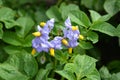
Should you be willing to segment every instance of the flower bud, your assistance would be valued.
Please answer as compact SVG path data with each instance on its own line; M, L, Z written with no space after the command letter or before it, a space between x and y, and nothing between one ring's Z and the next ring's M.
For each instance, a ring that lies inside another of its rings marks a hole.
M41 65L42 63L43 65L46 61L46 59L45 55L42 55L40 58Z

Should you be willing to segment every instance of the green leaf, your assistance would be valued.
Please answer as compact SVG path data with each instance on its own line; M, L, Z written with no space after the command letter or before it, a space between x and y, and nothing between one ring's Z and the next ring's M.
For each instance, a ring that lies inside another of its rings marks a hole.
M22 43L22 46L25 47L31 47L32 45L32 40L34 37L31 33L30 35L26 36Z
M103 6L104 0L81 0L81 4L85 6L87 8L92 10L101 11L103 10Z
M6 7L2 7L1 9L0 7L0 21L4 23L6 28L8 29L14 27L14 26L18 26L20 25L16 22L15 21L14 19L15 13L12 9Z
M3 26L0 22L0 39L2 39L3 33L3 29L2 31Z
M48 63L45 68L46 69L52 70L54 67L54 63Z
M47 69L40 69L38 72L36 77L35 80L48 80L47 77L50 71Z
M74 73L75 69L76 71L76 65L75 67L73 63L68 63L64 66L64 70Z
M106 15L101 16L98 21L104 21L102 22L107 21L112 17L110 14L106 14Z
M14 54L20 52L21 52L22 48L20 47L9 45L11 46L8 46L4 47L5 52L9 54Z
M1 20L5 23L5 27L8 29L9 29L13 27L19 27L20 26L16 21L12 20Z
M120 24L119 24L116 29L116 33L115 31L116 36L120 37Z
M96 21L102 16L100 14L95 11L91 10L88 11L90 11L90 15L93 23L94 22Z
M80 55L85 54L86 54L86 50L82 48L79 46L75 47L73 50L74 54L82 54Z
M92 9L92 8L94 4L94 0L81 0L81 4L88 8Z
M115 31L116 31L115 27L110 24L106 22L95 22L97 23L93 23L93 24L90 28L91 30L100 31L98 32L104 33L110 36L115 36Z
M71 21L77 24L85 27L89 27L91 23L88 17L84 12L80 11L73 11L68 15L71 19Z
M80 47L84 49L89 49L93 48L93 45L89 42L84 41L80 41L79 44Z
M61 35L63 34L62 31L65 27L61 24L57 23L59 24L55 24L54 29L53 27L52 34L54 35L58 35L56 36Z
M114 60L110 61L107 65L107 66L111 73L115 73L119 71L120 73L120 66L119 68L120 64L120 61L118 60Z
M57 79L50 78L45 79L48 80L55 80Z
M5 33L4 31L3 37L3 41L9 44L17 46L21 46L21 41L19 37L17 36L15 32L6 31Z
M6 7L2 7L1 9L0 7L0 20L5 20L3 19L8 20L13 19L15 15L15 12L11 9Z
M23 38L29 33L32 28L34 24L34 22L31 18L27 17L19 17L21 18L17 19L18 24L19 22L20 27L18 28L16 28L17 35L20 37L24 37Z
M22 5L23 4L32 3L36 2L33 0L21 0L17 2Z
M120 12L120 7L119 3L120 5L120 0L106 0L104 4L104 8L108 14L109 13L111 16L115 15L119 10Z
M1 0L0 1L0 7L3 5L3 1Z
M55 53L55 57L57 60L61 60L59 61L63 63L63 64L66 63L69 56L68 53L63 53L62 51L58 50L57 49Z
M108 70L107 67L103 66L99 71L100 75L102 79L108 79L112 76L111 75Z
M52 6L51 8L47 10L46 15L50 18L54 18L56 20L54 21L58 21L63 20L61 18L61 14L57 6Z
M72 72L65 70L61 70L63 71L54 71L57 73L69 80L76 80L75 76Z
M112 17L111 16L110 14L103 15L101 16L98 12L91 10L89 10L90 12L91 17L92 21L93 22L98 21L103 22L108 20Z
M10 56L8 60L5 62L8 63L17 68L18 70L19 68L19 71L25 75L29 76L31 78L35 76L38 70L38 66L36 61L34 57L30 54L23 50L19 52L14 53L16 54L10 55Z
M0 77L6 80L28 80L28 77L24 75L20 72L19 71L18 69L13 66L12 66L9 64L3 63L5 64L0 64L0 74L1 72Z
M97 70L96 68L95 70L94 70L89 74L87 75L87 79L90 80L101 80L100 77L100 75L98 71Z
M67 18L69 13L75 10L79 10L79 7L77 5L73 4L66 5L65 3L62 3L60 7L61 14L63 19L66 19Z
M116 74L117 80L120 80L120 72L119 72L117 73Z
M77 79L79 80L86 76L87 78L87 75L91 73L95 68L95 64L96 60L93 58L86 55L77 55L75 58L73 64L74 62L74 65L76 68L75 72L76 74Z
M87 40L91 40L93 43L97 43L98 41L98 34L92 31L89 31L87 34Z
M38 70L38 66L37 63L34 57L31 55L30 54L26 53L26 55L23 55L24 56L24 62L25 64L24 64L24 71L26 72L27 76L34 77L36 74ZM25 54L25 53L24 53Z
M1 43L0 46L0 63L2 63L6 61L9 55L5 52L3 48L4 48L5 45Z
M44 9L40 9L40 11L36 11L35 14L35 19L37 22L38 25L39 23L44 21L45 23L48 19L47 16L45 14L46 11Z

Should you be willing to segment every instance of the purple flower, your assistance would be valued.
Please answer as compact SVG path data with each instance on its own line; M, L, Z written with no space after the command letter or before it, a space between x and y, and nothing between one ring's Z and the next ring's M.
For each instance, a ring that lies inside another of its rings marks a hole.
M69 17L68 17L65 22L66 29L67 28L71 28L72 27L71 22Z
M49 45L49 48L60 49L62 49L61 45L63 45L61 43L62 37L57 37L59 36L56 37L52 40L50 42L48 45Z
M37 52L42 52L43 51L48 52L48 44L47 46L48 42L48 41L45 40L40 37L37 37L33 39L32 42L32 46L35 50L36 49Z
M37 32L33 34L37 37L33 39L32 42L32 47L38 52L43 52L41 51L47 52L49 51L51 56L54 56L54 50L57 49L62 49L62 43L68 48L70 53L72 53L72 48L76 47L78 44L77 40L78 40L80 33L78 29L78 27L74 26L71 25L71 22L69 17L68 17L65 22L65 25L66 27L63 31L64 36L62 37L56 36L53 40L49 41L49 34L52 29L53 29L54 25L54 19L52 19L48 20L45 24L44 22L42 29L39 25L37 26L38 32Z
M45 31L49 33L53 28L54 26L54 22L55 22L53 18L49 20L48 20L46 24L43 28Z
M80 33L77 26L72 26L71 23L70 18L68 17L65 22L65 24L66 28L63 30L64 36L65 39L69 39L68 40L69 45L66 47L74 47L78 45L77 39L78 40Z
M73 39L76 40L79 38L79 34L80 34L79 30L74 30L71 28L75 28L75 26L72 26L71 23L70 18L68 17L65 22L65 24L66 28L63 30L64 36L64 38L67 38L71 40ZM77 28L78 27L76 27L76 28Z
M42 35L38 37L45 39L46 40L50 39L49 38L49 31L48 33L45 29L41 28L38 24L37 28L38 30L41 34Z
M67 47L72 47L73 48L77 46L78 44L77 40L69 40L69 46Z
M74 31L70 29L70 30L67 31L66 38L68 38L70 40L77 40L79 37L79 31L78 30Z

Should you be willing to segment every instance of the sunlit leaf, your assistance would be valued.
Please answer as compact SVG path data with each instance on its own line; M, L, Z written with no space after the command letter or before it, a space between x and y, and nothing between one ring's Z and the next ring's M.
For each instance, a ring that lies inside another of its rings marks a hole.
M109 15L113 15L116 14L119 10L120 12L120 4L119 6L120 0L106 0L104 4L104 7L107 13L111 14Z
M93 22L97 21L101 16L100 14L95 11L91 10L90 11L91 18Z
M115 36L115 31L116 31L115 27L110 24L106 22L97 22L93 24L90 28L90 29L101 32L102 33L104 33L111 36Z
M96 60L94 58L84 55L79 56L81 55L77 55L74 60L74 64L76 68L75 72L78 79L81 79L86 76L87 78L87 75L91 73L95 68L95 64Z
M61 70L63 71L56 71L56 73L57 73L69 80L76 80L75 76L72 72L65 70Z
M71 19L71 21L77 24L85 27L89 27L91 23L87 15L83 12L79 10L75 11L73 11L68 15Z
M102 79L109 79L111 76L111 74L110 74L108 69L106 68L108 67L103 66L99 71L100 75Z
M74 73L76 69L76 66L72 63L68 63L64 66L64 70L70 71L70 72Z
M98 73L97 69L93 70L90 74L87 75L87 79L90 80L101 80L99 72Z

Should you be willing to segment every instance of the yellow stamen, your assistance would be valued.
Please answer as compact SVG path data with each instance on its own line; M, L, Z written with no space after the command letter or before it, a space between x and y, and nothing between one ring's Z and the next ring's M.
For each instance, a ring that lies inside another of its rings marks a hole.
M53 56L54 56L54 48L50 48L50 55Z
M42 27L44 27L46 23L45 22L41 22L40 25Z
M79 35L79 39L82 40L84 39L84 36L83 35Z
M73 53L72 52L72 48L71 47L69 48L68 49L69 54Z
M31 54L34 55L35 55L36 51L37 50L33 49L32 50Z
M32 34L37 37L41 36L41 33L39 32L36 32L32 33Z
M78 26L72 26L72 29L73 31L78 30Z
M67 46L68 46L68 41L66 39L62 39L62 43Z

